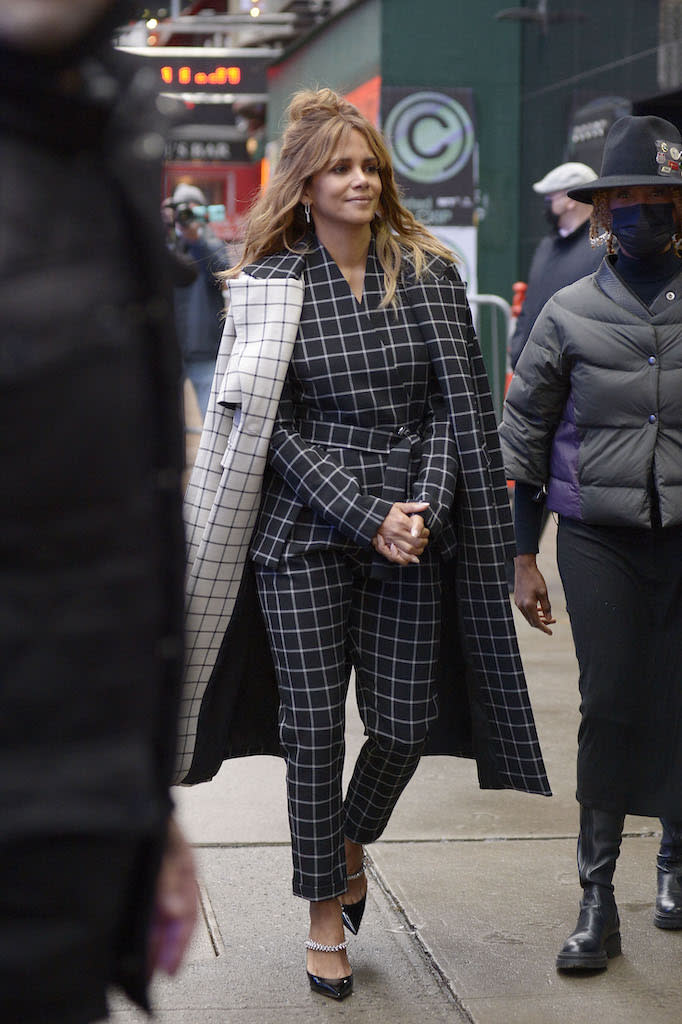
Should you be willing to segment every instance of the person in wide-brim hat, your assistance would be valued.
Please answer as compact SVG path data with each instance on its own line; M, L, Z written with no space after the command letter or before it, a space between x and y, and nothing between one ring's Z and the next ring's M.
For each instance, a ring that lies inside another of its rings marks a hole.
M553 620L546 583L536 562L542 506L558 514L557 558L581 674L576 795L579 803L578 874L582 892L578 923L557 954L558 970L602 970L621 950L621 927L612 884L627 813L660 818L664 830L657 860L657 894L653 922L661 930L682 930L682 688L682 601L682 404L678 398L682 354L682 141L677 127L655 116L627 116L614 123L606 140L600 176L567 191L577 201L592 203L591 239L607 245L607 254L595 272L554 294L536 320L509 387L500 431L507 478L515 481L515 602L531 626L550 634Z
M608 253L613 253L615 249L612 227L610 191L614 189L648 187L672 191L670 197L676 211L678 223L682 223L682 137L677 127L660 117L628 115L617 120L610 129L606 140L599 177L591 182L568 190L568 196L578 201L594 205L590 235L593 245L606 241ZM681 242L673 234L673 243L678 249Z

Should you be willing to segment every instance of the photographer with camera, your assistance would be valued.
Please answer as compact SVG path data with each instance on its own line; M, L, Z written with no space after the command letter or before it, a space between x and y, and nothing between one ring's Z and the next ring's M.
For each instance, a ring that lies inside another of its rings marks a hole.
M176 325L182 351L185 375L193 383L202 417L206 412L215 366L215 361L222 330L224 303L221 286L215 274L230 267L227 247L209 228L205 194L197 187L181 182L174 190L172 204L177 253L189 258L197 270L197 277L190 285L175 288L175 309Z

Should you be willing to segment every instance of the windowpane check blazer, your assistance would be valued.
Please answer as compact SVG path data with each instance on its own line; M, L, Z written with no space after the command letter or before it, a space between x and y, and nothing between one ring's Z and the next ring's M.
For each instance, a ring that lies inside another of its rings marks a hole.
M185 499L188 560L186 619L187 662L180 725L177 781L189 784L212 778L225 758L253 754L281 754L277 732L277 688L248 555L260 505L268 450L301 317L305 255L285 251L247 268L229 284L230 302L199 450ZM457 556L443 565L443 625L437 687L440 717L431 730L426 752L476 757L480 786L550 794L520 658L508 592L505 563L515 553L512 521L489 386L461 279L453 265L434 257L418 280L406 260L400 288L426 344L433 369L448 409L457 446L459 472L451 516L457 535Z

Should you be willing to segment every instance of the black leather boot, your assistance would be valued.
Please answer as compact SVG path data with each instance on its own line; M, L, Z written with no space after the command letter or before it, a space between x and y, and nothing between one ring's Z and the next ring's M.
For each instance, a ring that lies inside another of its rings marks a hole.
M583 893L577 925L564 944L557 957L556 966L562 970L606 968L609 958L621 954L620 922L613 892L612 880L621 843L624 815L587 808L580 806L580 832L578 840L578 870Z
M657 895L654 922L657 927L671 930L682 929L682 823L662 820L663 834L657 862Z

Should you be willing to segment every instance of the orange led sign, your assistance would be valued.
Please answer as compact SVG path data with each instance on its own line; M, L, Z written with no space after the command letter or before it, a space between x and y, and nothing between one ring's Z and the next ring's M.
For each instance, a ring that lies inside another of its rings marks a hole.
M267 92L266 72L270 58L234 52L215 53L211 56L198 52L199 48L171 47L158 48L148 47L142 54L135 50L145 62L152 60L157 66L161 89L166 93L190 93L210 95L224 93L232 94L266 96Z
M237 66L226 67L222 66L215 67L213 71L195 70L191 65L185 64L178 67L168 64L160 68L161 79L165 85L177 84L183 86L237 86L241 83L242 75L241 68Z

